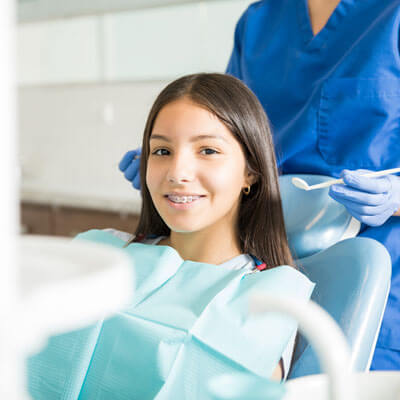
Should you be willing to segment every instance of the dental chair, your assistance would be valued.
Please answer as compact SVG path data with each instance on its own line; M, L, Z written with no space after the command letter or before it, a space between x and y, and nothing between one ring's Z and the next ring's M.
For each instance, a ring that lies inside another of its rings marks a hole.
M355 371L365 371L369 369L376 343L390 287L391 269L391 258L383 245L373 239L356 237L361 224L350 216L343 206L329 197L327 189L304 191L295 187L291 182L292 177L297 176L312 184L320 183L333 178L316 175L285 175L280 177L280 185L285 223L289 244L299 267L316 285L312 298L336 320L347 338L351 349L351 368ZM299 335L288 379L320 373L321 371L316 355L303 336Z
M328 194L329 189L323 189L308 191L302 190L296 187L292 183L292 178L296 176L305 180L310 185L316 184L331 180L331 177L316 175L282 175L279 179L284 217L287 236L292 253L297 259L312 255L326 249L340 241L349 238L354 237L358 234L360 227L360 222L351 216L347 211L345 207L331 198Z

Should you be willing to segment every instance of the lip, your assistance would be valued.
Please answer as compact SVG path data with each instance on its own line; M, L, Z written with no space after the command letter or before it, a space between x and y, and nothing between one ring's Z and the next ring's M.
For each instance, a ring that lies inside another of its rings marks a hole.
M205 195L192 193L185 193L175 192L172 192L165 194L164 197L171 196L196 196L205 197Z

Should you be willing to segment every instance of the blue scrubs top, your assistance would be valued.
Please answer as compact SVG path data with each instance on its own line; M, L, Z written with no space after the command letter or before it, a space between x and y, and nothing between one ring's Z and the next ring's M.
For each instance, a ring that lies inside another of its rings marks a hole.
M236 27L234 49L226 71L245 82L259 98L271 121L279 167L283 174L294 173L322 174L338 177L343 168L381 170L400 166L400 0L342 0L334 11L324 28L314 37L312 30L306 0L266 0L251 4L240 19ZM361 236L371 237L383 243L390 252L393 266L391 290L377 346L395 351L398 356L390 365L386 364L385 357L375 354L372 369L400 369L400 217L391 217L383 226L374 228L363 225Z

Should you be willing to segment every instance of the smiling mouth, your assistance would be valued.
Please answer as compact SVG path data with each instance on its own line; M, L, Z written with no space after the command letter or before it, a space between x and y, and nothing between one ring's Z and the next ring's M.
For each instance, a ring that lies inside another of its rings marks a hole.
M183 196L173 195L165 195L164 197L168 198L171 202L179 204L191 203L205 196L201 195L187 195Z

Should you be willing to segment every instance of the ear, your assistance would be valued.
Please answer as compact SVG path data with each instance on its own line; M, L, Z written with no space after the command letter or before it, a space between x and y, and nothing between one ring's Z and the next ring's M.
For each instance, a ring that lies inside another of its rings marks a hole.
M245 180L247 184L251 186L252 185L258 180L256 176L252 173L251 172L247 172L246 175Z

